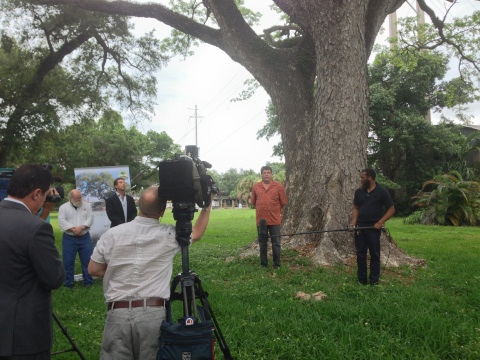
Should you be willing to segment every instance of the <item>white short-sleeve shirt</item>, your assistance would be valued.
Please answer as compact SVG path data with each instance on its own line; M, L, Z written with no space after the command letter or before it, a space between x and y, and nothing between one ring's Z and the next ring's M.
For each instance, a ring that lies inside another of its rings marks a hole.
M121 301L157 297L168 299L170 295L170 282L173 264L173 257L182 250L175 238L175 226L160 224L157 219L146 218L138 215L133 221L112 228L102 235L95 247L91 259L99 264L108 264L103 283L103 288L106 302Z

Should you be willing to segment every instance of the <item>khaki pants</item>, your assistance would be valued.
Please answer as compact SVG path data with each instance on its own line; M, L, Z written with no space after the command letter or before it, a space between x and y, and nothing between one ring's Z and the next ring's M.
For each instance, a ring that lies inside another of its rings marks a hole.
M130 310L127 308L116 309L108 311L104 330L100 360L155 360L157 355L159 340L161 323L165 318L165 307L137 307Z

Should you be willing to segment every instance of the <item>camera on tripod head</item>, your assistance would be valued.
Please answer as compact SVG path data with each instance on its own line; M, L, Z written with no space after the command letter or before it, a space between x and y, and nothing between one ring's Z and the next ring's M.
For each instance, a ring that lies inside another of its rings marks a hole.
M173 160L166 160L159 163L159 176L160 184L158 190L159 198L166 201L168 200L172 201L174 218L177 222L177 236L186 237L191 235L191 222L196 211L195 204L202 208L209 207L212 193L218 193L218 188L210 175L207 175L206 170L212 165L205 161L201 161L198 156L199 148L194 145L185 146L185 155L181 154L176 154Z

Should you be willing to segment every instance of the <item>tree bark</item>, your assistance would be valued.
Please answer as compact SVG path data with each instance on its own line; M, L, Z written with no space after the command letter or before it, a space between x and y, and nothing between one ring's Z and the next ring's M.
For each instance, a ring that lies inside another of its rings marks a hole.
M367 8L351 2L343 2L343 7L332 1L328 9L319 8L317 12L310 10L309 16L304 18L314 38L316 63L314 93L311 105L301 121L296 121L297 133L290 130L288 124L289 120L280 111L278 115L281 129L287 167L287 191L289 195L288 213L284 226L287 232L344 228L348 226L352 210L353 193L358 184L359 175L358 171L366 167L366 156L368 124L368 92L367 53L363 26ZM306 236L301 242L315 242L314 260L321 264L328 264L343 260L352 254L352 237L347 233L333 232ZM296 237L288 241L294 244L300 242ZM300 130L300 124L304 124Z

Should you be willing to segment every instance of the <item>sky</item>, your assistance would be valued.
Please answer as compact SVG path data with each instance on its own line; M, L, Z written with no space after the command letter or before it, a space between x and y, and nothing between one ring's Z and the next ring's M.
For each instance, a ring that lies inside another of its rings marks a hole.
M260 171L260 167L269 162L284 162L281 158L272 156L272 147L279 141L279 137L271 138L268 142L265 138L257 139L257 133L266 123L267 119L265 110L268 104L269 97L263 89L258 89L253 97L244 101L232 102L246 87L243 81L254 78L242 66L234 62L222 51L210 45L203 44L194 49L195 55L185 59L181 58L174 59L157 74L157 105L152 120L138 125L139 131L145 132L149 130L160 132L165 131L183 150L186 145L199 145L199 158L212 164L212 169L220 173L224 173L231 168ZM268 27L275 24L276 15L269 13L268 5L271 1L245 0L247 7L264 14L263 27ZM135 20L137 31L144 32L155 28L158 34L169 32L168 28L156 20L143 19ZM480 9L480 3L473 0L460 0L455 15ZM445 13L444 4L451 5L443 0L431 0L432 8L440 15ZM397 12L397 17L414 16L413 9L406 4ZM480 114L480 104L470 105L470 114ZM377 38L381 42L388 33L388 21L383 34ZM440 118L440 114L432 112L432 122L436 123ZM445 116L455 119L454 113L446 111ZM480 115L473 120L474 124L480 125ZM260 32L262 27L255 29Z

